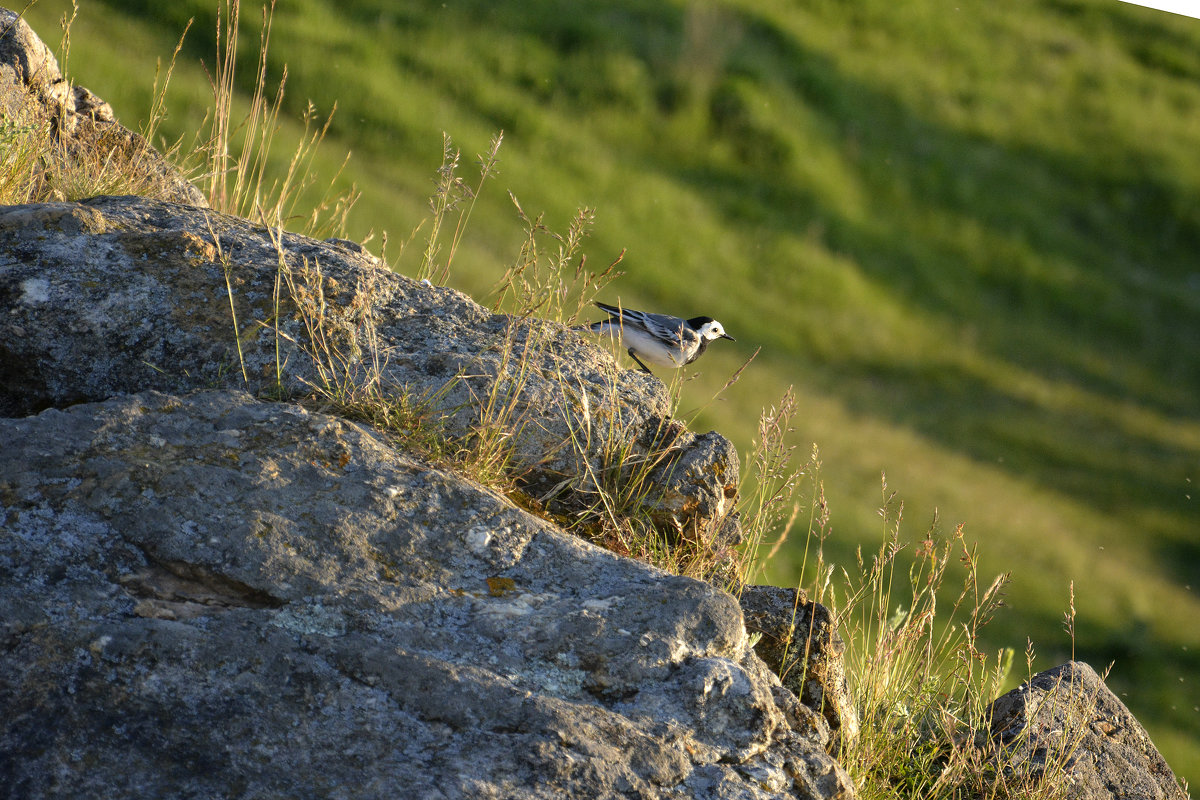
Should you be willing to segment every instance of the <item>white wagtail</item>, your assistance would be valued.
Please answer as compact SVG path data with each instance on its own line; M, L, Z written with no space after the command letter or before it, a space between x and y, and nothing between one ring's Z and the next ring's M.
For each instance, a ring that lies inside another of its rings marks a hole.
M645 372L651 372L642 359L656 366L671 368L678 368L693 362L704 353L710 341L720 338L735 340L726 334L721 323L708 316L702 316L684 319L668 315L643 312L596 302L595 304L611 316L607 319L585 327L593 333L620 337L629 354Z

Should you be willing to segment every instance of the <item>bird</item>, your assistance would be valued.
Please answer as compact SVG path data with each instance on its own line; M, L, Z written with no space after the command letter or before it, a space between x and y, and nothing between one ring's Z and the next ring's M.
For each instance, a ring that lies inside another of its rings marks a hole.
M645 362L664 368L679 368L695 361L704 353L710 341L720 338L737 341L727 334L720 322L706 315L685 319L669 315L644 312L619 307L596 301L595 305L609 314L609 318L586 326L585 329L597 334L619 336L629 355L647 373L651 372Z

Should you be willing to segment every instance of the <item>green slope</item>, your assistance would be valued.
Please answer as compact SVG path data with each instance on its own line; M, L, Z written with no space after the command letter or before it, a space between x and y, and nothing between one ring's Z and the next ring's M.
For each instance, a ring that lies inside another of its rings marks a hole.
M755 346L764 350L743 380L699 417L748 449L758 410L794 382L801 398L797 442L820 444L834 523L833 558L847 564L857 544L872 549L879 534L880 472L905 499L909 533L920 536L936 509L948 528L961 521L982 547L986 572L1013 571L1008 610L992 627L994 646L1037 643L1043 669L1070 655L1060 622L1073 579L1079 608L1076 654L1100 668L1115 660L1111 680L1182 777L1200 779L1200 374L1200 22L1109 0L945 4L926 0L844 3L729 0L708 3L418 2L287 0L277 7L270 53L273 75L287 63L289 112L297 118L310 98L322 113L339 104L322 166L331 175L347 149L354 154L346 174L363 192L351 233L389 231L391 254L421 220L446 130L470 159L502 128L501 174L482 196L450 283L482 298L517 252L521 230L504 189L559 230L581 204L599 211L587 253L598 264L627 248L624 277L612 290L629 306L718 317L739 342L711 347L683 404L701 406ZM209 101L199 60L213 61L214 2L83 2L72 36L69 72L112 103L131 126L149 109L154 59L168 56L187 18L196 17L169 98L168 136L193 130ZM44 0L26 14L49 42L62 6ZM796 580L798 554L785 552L770 568L775 583ZM243 77L249 87L256 36L246 33Z

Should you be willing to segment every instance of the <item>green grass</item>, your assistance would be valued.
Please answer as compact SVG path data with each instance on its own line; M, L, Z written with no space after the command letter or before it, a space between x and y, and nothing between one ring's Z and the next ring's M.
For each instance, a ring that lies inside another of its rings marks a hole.
M425 215L445 131L469 154L483 153L499 129L506 135L497 177L481 193L448 281L482 299L518 255L525 233L504 188L560 231L582 205L598 209L585 249L593 264L606 264L625 248L624 278L609 289L628 306L717 315L739 344L709 350L681 405L702 405L757 345L764 350L740 381L698 417L749 451L762 403L795 383L797 439L819 443L833 524L826 557L849 566L855 546L877 546L880 473L905 499L908 519L964 522L967 537L982 543L980 573L1013 572L1007 605L986 634L989 645L1021 647L1032 636L1047 668L1070 653L1060 620L1075 580L1077 655L1100 668L1115 660L1110 680L1182 777L1200 780L1200 496L1200 269L1200 22L1108 0L952 5L930 2L722 2L713 4L416 2L289 0L276 8L269 73L289 70L283 115L297 120L311 99L321 116L339 106L313 171L332 176L348 148L355 153L342 179L361 189L350 235L389 232L389 256ZM72 32L71 72L133 125L151 108L152 54L167 59L188 18L196 16L172 83L162 132L171 139L197 127L212 98L197 61L214 62L212 0L169 4L84 2ZM774 582L796 582L802 551L784 548L768 568ZM43 0L26 15L49 43L62 5ZM253 54L239 64L243 92L253 89ZM419 246L400 258L401 271L419 271ZM293 121L279 139L300 136ZM292 148L279 145L281 169Z

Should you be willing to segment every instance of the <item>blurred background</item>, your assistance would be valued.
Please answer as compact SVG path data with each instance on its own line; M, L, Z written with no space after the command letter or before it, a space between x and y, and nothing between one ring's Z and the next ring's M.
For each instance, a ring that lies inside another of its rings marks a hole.
M597 219L584 249L594 269L626 254L606 300L682 316L714 315L738 341L712 347L683 385L681 413L700 409L696 427L718 429L748 453L760 411L794 384L799 406L794 439L802 463L816 443L832 521L825 558L851 569L856 548L873 553L884 534L882 475L904 503L903 534L919 542L937 517L944 535L960 523L980 551L983 579L1011 571L1006 607L986 630L991 648L1035 646L1040 670L1072 657L1063 622L1075 584L1075 656L1101 669L1181 777L1200 783L1200 192L1200 21L1110 0L1012 0L1005 2L728 0L660 2L279 0L268 48L268 85L287 75L275 167L285 169L310 102L320 124L337 107L312 171L337 181L362 193L349 218L349 235L386 254L402 273L419 265L424 220L447 133L463 154L462 175L473 183L475 158L503 130L498 175L484 185L447 282L483 301L517 254L525 233L508 194L562 232L578 207L593 207ZM73 79L112 103L120 121L137 130L151 117L157 62L162 75L190 18L155 143L190 141L211 104L219 0L80 0L65 52L59 22L70 3L41 0L24 13ZM236 86L253 90L262 7L246 5ZM798 582L805 540L797 536L766 567L769 582ZM731 389L710 401L731 374L760 346L763 351Z

